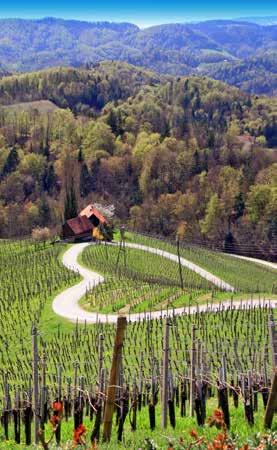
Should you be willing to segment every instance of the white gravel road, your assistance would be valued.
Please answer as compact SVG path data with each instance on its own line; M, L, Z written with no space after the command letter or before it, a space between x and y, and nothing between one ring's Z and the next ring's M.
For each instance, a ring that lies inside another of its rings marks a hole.
M62 317L74 322L85 323L91 323L104 322L115 323L117 320L117 314L106 314L94 313L86 311L79 306L78 302L85 294L87 290L100 283L104 282L104 278L97 273L83 267L77 261L78 257L85 247L93 244L89 243L73 244L63 255L63 264L69 269L79 273L84 278L81 282L67 289L54 298L52 305L54 312ZM198 311L218 310L218 304L203 304L196 306L186 307L165 311L157 311L149 313L135 313L129 314L128 319L133 322L146 317L156 318L161 316L161 314L175 315L187 313L192 314ZM233 292L234 288L230 285L207 271L185 259L181 257L181 264L199 274L219 287L227 291ZM126 243L126 246L157 254L176 262L178 261L177 255L154 248L132 243ZM245 301L225 301L220 304L226 308L231 305L238 309L248 306L254 306L259 305L261 301L257 299ZM270 304L274 307L277 307L277 301L271 300Z

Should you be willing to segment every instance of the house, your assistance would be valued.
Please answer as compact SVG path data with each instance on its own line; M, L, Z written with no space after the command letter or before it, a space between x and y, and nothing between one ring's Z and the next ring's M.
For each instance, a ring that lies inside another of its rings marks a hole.
M86 216L80 216L70 219L66 221L62 228L63 239L74 241L80 241L88 239L92 237L93 225L90 221Z
M255 143L255 137L252 136L248 134L244 134L244 135L237 136L237 143L242 145L243 150L249 151Z
M103 234L99 229L99 225L106 226L107 222L104 216L91 204L82 210L77 217L67 220L63 226L62 231L63 239L74 241L93 239L99 240L101 236L103 240Z
M87 217L94 227L98 227L100 225L105 225L108 223L107 222L104 216L91 204L90 204L79 213L79 216L83 217Z
M252 136L248 134L243 134L245 135L241 135L237 136L237 138L238 142L243 143L247 143L254 144L255 142L255 137Z

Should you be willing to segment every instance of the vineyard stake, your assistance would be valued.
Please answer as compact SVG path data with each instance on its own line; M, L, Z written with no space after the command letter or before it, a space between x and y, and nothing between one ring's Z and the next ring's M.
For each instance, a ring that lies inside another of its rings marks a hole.
M275 324L272 312L269 316L269 322L268 322L270 342L272 349L272 351L273 377L270 394L267 402L264 423L265 428L271 428L274 413L277 408L277 334L275 328ZM267 381L265 379L265 384Z
M45 345L43 345L43 349L42 364L41 362L42 368L42 378L41 385L42 383L41 390L41 403L40 407L41 411L40 416L41 414L40 427L40 432L44 442L45 427L46 415L46 410L45 406L46 400L46 356Z
M62 367L60 364L58 367L58 385L57 394L58 402L61 402L62 398ZM55 433L57 445L59 445L61 440L61 422L59 422L56 428L56 432Z
M18 388L16 389L15 402L14 421L14 426L15 442L18 444L20 444L20 427L21 423L20 410L20 392Z
M10 400L9 385L7 379L7 374L5 374L4 377L4 393L5 391L4 398L4 405L3 422L4 428L5 440L9 440L9 434L8 430L9 426L9 418Z
M196 357L195 338L196 328L194 324L192 327L192 341L191 339L192 344L191 351L191 355L190 380L190 417L194 417L195 399L195 369Z
M271 428L274 413L277 407L277 368L275 368L275 371L272 383L271 390L268 400L265 413L264 424L265 428Z
M177 247L178 263L179 268L180 284L182 291L184 288L183 276L182 269L181 261L180 250L180 242L178 237L177 240Z
M269 320L268 324L270 341L271 346L272 350L272 363L273 371L277 365L277 333L275 329L275 324L273 315L272 312L269 316Z
M33 325L32 330L32 339L33 361L33 387L34 409L34 427L35 427L34 431L35 443L38 444L39 442L39 424L40 420L39 413L39 396L38 373L38 356L37 333L37 329L35 325Z
M163 365L162 388L162 408L161 427L166 429L167 425L167 421L168 399L168 381L169 351L169 328L170 324L169 319L167 316L164 326L163 349Z
M110 441L112 426L112 420L114 409L116 386L118 380L119 370L119 364L121 360L122 350L124 335L125 330L127 323L126 317L118 317L117 322L117 326L113 352L112 363L110 371L109 384L108 386L107 399L104 416L104 420L103 441L108 442Z
M76 360L73 364L74 370L74 379L73 396L73 404L75 405L76 400L77 396L77 383L78 371L78 367L79 365L77 361Z

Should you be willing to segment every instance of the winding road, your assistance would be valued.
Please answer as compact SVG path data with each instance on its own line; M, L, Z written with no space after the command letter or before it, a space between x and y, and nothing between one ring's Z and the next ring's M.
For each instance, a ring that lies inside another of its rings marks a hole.
M99 284L104 282L104 277L95 272L81 266L78 262L78 257L86 246L94 244L88 243L73 244L64 254L62 261L65 266L69 269L79 273L83 279L81 282L65 290L54 298L52 306L55 313L60 316L74 322L93 324L99 322L116 323L118 314L102 314L85 311L79 304L79 300L85 295L86 291ZM156 311L149 313L133 313L128 315L128 319L132 322L137 321L146 317L157 318L166 313L169 316L187 313L192 314L197 312L216 311L220 308L218 304L203 304L195 306L184 307L166 311ZM234 287L202 268L184 258L180 258L182 266L189 268L217 286L229 292L234 292ZM137 249L155 254L164 257L178 263L178 256L162 250L134 243L126 243L126 247ZM221 307L223 306L226 308L232 305L235 309L240 309L247 306L255 306L261 304L261 300L256 299L242 301L234 301L228 300L221 303ZM277 300L268 301L274 308L277 307ZM269 263L267 265L271 268L273 263ZM263 263L268 263L264 260Z

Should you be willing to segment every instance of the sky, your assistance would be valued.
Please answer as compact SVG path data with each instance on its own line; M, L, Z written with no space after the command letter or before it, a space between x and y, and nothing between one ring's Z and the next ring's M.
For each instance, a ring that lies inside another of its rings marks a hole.
M209 19L225 18L228 19L239 17L266 16L277 15L277 0L226 0L199 0L195 1L177 0L101 0L39 0L15 0L8 2L2 0L0 4L0 17L5 18L9 17L26 18L59 17L67 19L74 19L90 21L101 21L103 20L121 22L131 22L143 27L164 23L198 21Z

